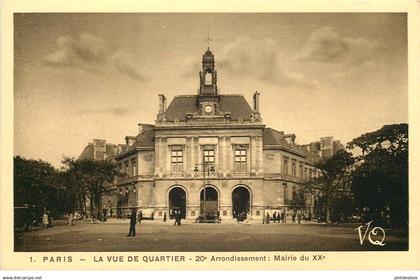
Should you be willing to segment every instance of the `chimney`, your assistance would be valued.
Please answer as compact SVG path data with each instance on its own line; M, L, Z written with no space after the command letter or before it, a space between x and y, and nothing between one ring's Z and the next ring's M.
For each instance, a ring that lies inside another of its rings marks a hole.
M254 112L259 112L259 97L260 93L256 91L253 97L254 105Z
M166 110L166 97L164 95L160 94L159 97L159 114L164 114Z
M142 123L138 123L139 133L139 134L143 134L142 133L144 130L144 125Z

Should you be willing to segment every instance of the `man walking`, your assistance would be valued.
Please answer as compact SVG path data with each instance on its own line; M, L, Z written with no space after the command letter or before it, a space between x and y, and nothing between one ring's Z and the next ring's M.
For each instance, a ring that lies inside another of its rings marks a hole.
M136 235L135 226L136 228L136 224L137 218L136 211L133 207L130 218L130 222L129 235L128 233L127 237L134 236Z
M181 226L181 214L180 210L177 210L175 213L175 221L174 226L176 225Z
M273 223L275 223L277 219L277 214L275 211L273 214Z
M174 226L176 226L178 221L178 216L177 212L178 214L177 210L173 210L173 216L175 220L174 222Z

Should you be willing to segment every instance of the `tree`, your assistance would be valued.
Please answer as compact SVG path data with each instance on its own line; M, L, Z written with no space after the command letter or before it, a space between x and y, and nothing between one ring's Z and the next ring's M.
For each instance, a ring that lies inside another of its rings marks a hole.
M84 207L86 202L86 197L88 197L90 201L90 209L92 214L94 209L100 210L101 200L102 195L110 192L109 186L113 181L113 180L118 174L116 163L109 161L101 161L86 159L75 160L72 158L64 158L63 162L66 166L70 177L73 183L73 187L71 191L69 190L70 195L74 201L78 201L78 205L83 204Z
M376 131L364 134L347 144L350 149L360 150L360 155L356 157L357 163L352 184L352 186L358 206L365 209L369 220L373 220L378 223L389 223L393 226L398 227L402 227L407 226L408 220L408 124L404 123L400 124L386 125Z
M320 161L315 166L321 173L321 175L310 179L303 184L303 188L307 190L316 197L319 203L323 204L327 222L331 222L331 208L335 205L337 200L343 200L351 196L350 188L351 178L351 173L354 160L351 154L344 150L340 150L329 158Z
M51 209L61 204L57 199L57 190L53 183L57 171L54 168L50 163L40 160L29 160L19 156L14 156L14 206L24 206L26 205L40 207Z

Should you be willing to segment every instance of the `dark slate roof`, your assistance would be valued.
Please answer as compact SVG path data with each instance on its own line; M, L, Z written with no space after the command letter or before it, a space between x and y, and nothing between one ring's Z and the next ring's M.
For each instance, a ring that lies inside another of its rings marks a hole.
M241 117L244 121L251 120L252 114L253 112L250 106L243 96L239 95L220 95L219 110L223 112L231 112L231 120L237 120ZM198 95L185 95L183 96L176 96L172 101L168 107L166 111L166 117L168 121L174 121L176 118L180 121L186 121L186 113L193 113L197 111L198 107L197 103Z
M340 150L344 150L345 148L345 146L344 145L339 142L341 141L336 140L338 141L333 141L333 152L334 154Z
M94 148L92 143L89 143L83 150L80 156L79 155L79 159L94 159ZM115 155L115 149L116 145L110 143L106 143L106 157L109 157Z
M284 135L283 133L278 131L271 128L264 128L263 135L263 145L283 145L288 146L288 144L286 140L284 139Z
M314 164L320 161L321 159L321 158L318 153L309 153L308 151L307 156L307 161L310 163Z
M80 156L79 155L79 159L83 160L84 159L93 159L93 146L94 145L90 144L84 148Z
M146 130L137 136L137 138L133 146L139 148L149 147L153 147L154 149L154 127L153 125L153 129L150 129Z

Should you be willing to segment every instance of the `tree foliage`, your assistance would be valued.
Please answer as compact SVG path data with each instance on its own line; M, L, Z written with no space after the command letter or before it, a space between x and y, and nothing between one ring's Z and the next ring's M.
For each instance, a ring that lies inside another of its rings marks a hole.
M88 197L90 201L91 211L100 207L100 204L102 195L110 192L109 186L118 174L117 168L116 164L110 161L99 161L88 159L82 159L76 160L72 158L64 158L63 162L72 181L74 187L71 192L72 199L80 203L84 203L84 199Z
M323 203L326 211L326 219L329 223L331 220L330 208L337 204L337 201L345 201L351 193L350 190L351 176L352 166L354 162L354 159L350 153L344 150L340 150L329 158L320 161L314 166L321 172L321 176L316 176L307 181L304 185L304 188L314 195L318 200L318 201Z
M115 163L108 161L98 161L85 159L81 160L65 157L62 161L65 167L61 170L56 169L50 164L41 160L31 160L25 159L19 156L14 156L14 206L33 206L42 207L60 213L72 212L77 209L85 208L87 196L92 201L91 206L97 208L100 204L100 200L101 196L109 191L109 185L117 174L117 169Z
M359 207L364 208L367 213L369 219L377 222L388 223L396 227L406 226L408 222L408 124L400 124L386 125L376 131L364 134L349 143L347 148L354 149L360 149L362 155L356 156L357 162L353 177L352 188Z
M48 208L57 207L60 203L57 198L57 194L59 191L54 184L54 178L58 171L50 164L41 160L29 160L19 156L14 156L14 206L23 206L27 205L32 206Z

